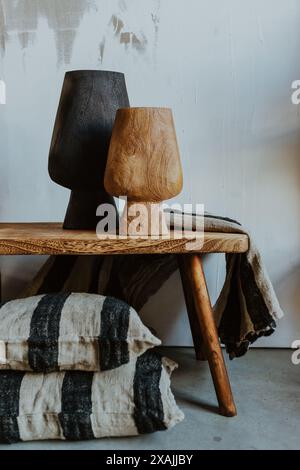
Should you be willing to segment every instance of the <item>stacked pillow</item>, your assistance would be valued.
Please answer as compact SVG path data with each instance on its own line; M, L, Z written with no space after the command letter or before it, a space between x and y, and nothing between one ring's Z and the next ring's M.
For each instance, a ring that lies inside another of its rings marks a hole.
M78 440L112 436L136 435L169 428L184 418L176 404L170 388L170 376L176 365L173 361L162 357L151 349L161 342L144 326L135 310L125 303L114 298L91 294L61 294L42 295L4 303L0 309L0 442L12 442L42 439L57 439Z

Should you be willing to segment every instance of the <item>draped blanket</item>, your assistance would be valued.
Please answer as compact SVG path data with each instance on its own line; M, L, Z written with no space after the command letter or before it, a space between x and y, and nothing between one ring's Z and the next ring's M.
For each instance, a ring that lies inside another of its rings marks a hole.
M249 345L262 336L268 336L272 334L276 326L276 320L281 318L283 314L259 252L254 243L251 235L237 222L231 219L206 213L204 217L204 230L209 231L229 233L243 233L249 236L250 245L247 253L226 255L226 276L224 285L214 308L220 338L231 358L238 357L244 355L248 349ZM153 255L73 256L51 256L22 294L22 297L48 293L63 292L81 292L96 293L115 297L125 301L134 308L139 311L151 296L157 292L163 284L177 268L177 260L175 255ZM166 212L167 219L171 228L176 228L176 217L172 217ZM191 214L192 226L196 227L196 215Z
M204 230L212 232L241 233L248 235L249 241L249 250L245 253L226 254L226 275L223 287L214 307L215 316L221 342L225 345L231 359L245 354L250 344L255 342L259 337L272 335L276 327L276 321L281 318L283 314L261 256L249 232L234 220L206 213L204 217Z

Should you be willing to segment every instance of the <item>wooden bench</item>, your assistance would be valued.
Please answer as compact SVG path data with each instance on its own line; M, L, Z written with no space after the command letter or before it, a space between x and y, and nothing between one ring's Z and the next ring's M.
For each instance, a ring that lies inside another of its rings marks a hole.
M97 255L163 254L175 253L177 256L196 355L197 359L207 359L208 361L218 400L220 414L227 416L236 416L236 410L213 315L200 255L204 253L241 253L247 251L249 242L247 235L210 232L205 232L203 241L192 235L181 238L176 237L176 232L172 232L170 239L143 239L135 238L107 240L98 239L95 231L77 231L63 230L61 224L55 223L0 223L0 255Z

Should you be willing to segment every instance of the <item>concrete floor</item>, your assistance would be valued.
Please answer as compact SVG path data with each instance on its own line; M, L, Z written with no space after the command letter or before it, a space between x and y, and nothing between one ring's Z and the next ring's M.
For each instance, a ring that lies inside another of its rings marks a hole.
M164 348L162 352L179 363L179 368L173 375L173 389L179 405L185 413L185 420L170 431L160 432L154 434L131 438L105 439L88 442L67 443L63 442L41 442L23 443L9 446L1 445L0 450L74 450L90 450L103 449L107 450L154 449L160 450L169 449L300 449L300 365L296 366L291 363L291 350L273 350L253 349L245 357L227 362L233 390L238 411L238 416L234 418L225 418L217 415L216 400L207 364L195 361L192 348Z

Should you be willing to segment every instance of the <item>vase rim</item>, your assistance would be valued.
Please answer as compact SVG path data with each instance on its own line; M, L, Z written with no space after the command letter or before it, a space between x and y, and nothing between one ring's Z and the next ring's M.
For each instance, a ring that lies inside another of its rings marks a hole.
M119 108L118 111L121 110L134 110L159 110L168 111L172 111L172 108L168 107L132 107L131 106L127 107Z
M82 75L89 74L112 74L124 76L124 73L122 72L106 70L85 69L84 69L75 69L77 70L72 70L68 71L65 73L66 75L70 74L74 75L79 74L77 75L84 74Z

